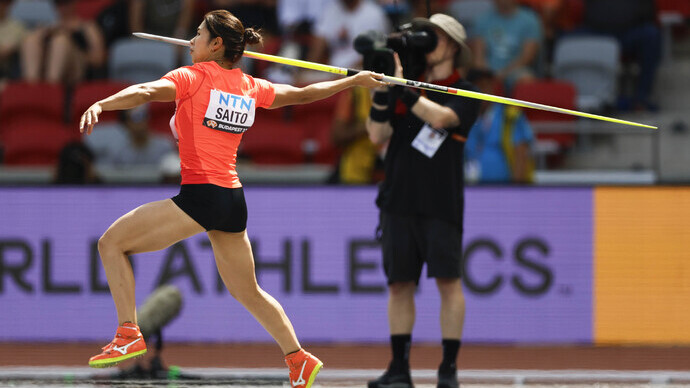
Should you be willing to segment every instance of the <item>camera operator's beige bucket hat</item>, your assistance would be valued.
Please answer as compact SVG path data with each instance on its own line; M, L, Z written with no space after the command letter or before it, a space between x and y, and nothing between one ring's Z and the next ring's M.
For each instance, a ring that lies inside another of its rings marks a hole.
M435 27L439 28L443 31L461 47L458 60L459 66L463 67L470 66L472 59L472 54L470 49L466 43L467 35L465 28L454 17L444 14L439 13L432 15L429 19L423 18L414 18L411 22L414 27Z

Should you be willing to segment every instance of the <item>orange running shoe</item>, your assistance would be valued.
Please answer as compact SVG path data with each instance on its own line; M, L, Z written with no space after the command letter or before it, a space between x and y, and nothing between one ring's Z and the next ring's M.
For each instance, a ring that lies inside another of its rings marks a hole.
M324 364L321 361L310 353L305 351L303 348L298 351L290 354L285 357L285 361L289 368L289 374L291 386L294 388L307 388L311 387L318 373Z
M103 352L90 358L89 362L89 366L95 368L104 368L113 366L128 359L144 355L147 351L143 336L140 331L138 326L126 321L123 325L118 327L114 339L107 345L102 348Z

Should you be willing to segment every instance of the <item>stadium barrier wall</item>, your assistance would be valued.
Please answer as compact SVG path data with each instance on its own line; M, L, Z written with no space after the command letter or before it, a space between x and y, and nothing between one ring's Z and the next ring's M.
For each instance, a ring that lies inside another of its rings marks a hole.
M678 206L689 216L690 190L671 191L633 188L584 188L472 187L467 189L464 245L467 316L464 342L512 344L579 344L663 341L690 342L683 324L688 318L690 266L686 251L688 238ZM259 284L282 303L303 342L386 342L388 337L386 310L387 299L379 246L374 236L379 217L374 203L375 187L345 188L318 187L306 188L245 187L249 213L248 231L254 248ZM101 341L111 335L117 318L97 252L97 239L115 219L141 204L174 196L176 187L50 188L0 188L0 310L7 319L0 319L0 341ZM132 256L139 304L157 285L168 282L177 285L184 295L182 314L165 329L166 339L181 342L271 342L270 337L225 290L217 274L208 238L202 233L162 251ZM440 341L437 292L432 280L422 279L417 297L417 321L413 335L416 341ZM669 266L654 267L650 275L649 255L668 254ZM650 335L645 327L680 318L685 320L662 325L658 335ZM669 275L675 281L655 280L649 279ZM650 294L641 305L636 294ZM676 314L663 318L654 313ZM639 211L641 200L648 210ZM642 240L645 249L634 248ZM621 228L628 228L630 233L620 234ZM654 295L666 298L656 303ZM645 233L633 236L640 227Z

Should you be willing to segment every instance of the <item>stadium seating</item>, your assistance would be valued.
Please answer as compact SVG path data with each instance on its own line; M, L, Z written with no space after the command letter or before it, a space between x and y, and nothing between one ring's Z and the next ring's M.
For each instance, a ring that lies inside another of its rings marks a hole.
M675 12L680 14L686 19L690 19L690 1L684 0L656 0L657 8L659 12Z
M577 108L586 111L597 111L614 103L617 92L620 50L619 44L614 38L599 36L576 36L565 38L557 42L554 55L553 72L555 78L568 81L576 86L578 95L577 100Z
M254 163L275 165L280 164L297 164L305 162L304 149L307 139L307 122L296 125L290 118L292 111L291 107L272 110L261 110L257 112L254 124L243 136L239 151L240 155L250 158Z
M0 98L0 119L3 124L14 119L15 117L26 116L39 115L44 118L62 121L64 116L65 100L64 88L60 85L45 83L28 83L20 81L8 83Z
M571 83L551 80L524 82L517 84L514 91L514 98L532 102L554 106L567 109L576 109L575 105L576 101L576 89ZM525 114L530 121L574 121L577 117L568 115L533 109L526 109Z
M535 152L541 168L546 164L546 158L572 147L575 143L576 137L574 132L577 118L573 116L534 109L525 109L525 114L536 133L537 142L535 146ZM537 81L533 82L521 82L515 86L514 97L518 99L568 109L575 109L576 98L577 94L573 85L567 82L553 81ZM549 133L548 129L557 125L561 125L568 122L572 123L572 132L567 131L570 128L562 128L567 132ZM545 129L547 133L539 133Z
M310 163L333 164L337 157L337 152L331 142L331 130L333 122L333 115L338 95L306 105L297 105L274 110L258 110L254 125L244 134L240 149L240 154L258 164L285 164Z
M12 5L10 12L10 18L20 21L30 28L32 28L43 25L50 25L57 21L57 12L52 0L16 0Z
M175 112L175 102L153 102L149 104L149 125L152 131L159 133L172 136L170 125L170 120Z
M3 163L7 165L50 165L55 162L60 150L67 142L78 139L80 135L75 125L68 127L64 125L65 100L65 90L61 85L38 83L10 82L0 97L0 142L3 146Z
M477 18L482 14L487 12L493 8L493 4L492 0L457 0L452 2L449 8L450 14L454 17L469 31L471 31Z
M88 20L95 20L98 15L107 7L111 5L116 0L78 0L76 3L76 7L75 12L82 18Z
M136 38L124 38L114 42L111 48L109 58L109 79L134 83L148 82L158 79L176 66L176 50L175 46L169 44L153 41L149 41Z
M305 155L310 162L325 164L334 164L338 155L337 149L334 147L331 137L334 113L339 96L335 95L325 99L305 105L297 105L293 107L293 119L294 125L304 125L306 132Z
M70 122L77 123L85 110L89 108L92 104L121 90L127 87L127 83L104 80L81 83L76 86L73 93L70 111ZM118 111L104 111L99 118L99 122L118 121Z
M61 149L68 143L72 141L78 141L80 137L79 131L75 128L66 126L60 121L45 119L39 116L34 116L15 120L10 123L3 123L3 129L0 137L4 150L3 165L42 165L46 166L55 165Z

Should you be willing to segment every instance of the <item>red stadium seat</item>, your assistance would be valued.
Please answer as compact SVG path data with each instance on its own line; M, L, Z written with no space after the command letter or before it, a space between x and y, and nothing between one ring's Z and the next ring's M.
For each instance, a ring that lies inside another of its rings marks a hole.
M7 125L3 124L3 131L1 139L4 149L4 157L3 164L8 165L43 165L47 166L55 164L62 148L71 141L78 141L80 137L78 130L68 127L62 123L54 120L48 120L37 117L32 117L13 121Z
M552 81L537 81L533 82L525 82L517 84L514 93L514 98L569 109L576 109L575 105L576 101L576 90L574 86L568 82ZM572 121L576 119L574 116L532 109L527 109L525 113L528 119L532 121Z
M290 107L274 110L261 110L257 111L254 125L244 133L239 152L242 156L249 157L255 164L297 164L305 162L304 148L307 137L306 127L311 124L297 122L289 119Z
M65 92L63 86L56 84L41 83L9 82L0 97L0 121L3 125L17 118L32 117L39 117L46 120L53 120L59 122L63 122L64 118L65 98Z
M170 127L170 119L175 113L175 102L153 102L149 104L149 126L153 131L158 133L173 136Z
M92 104L121 90L127 87L127 83L103 80L105 81L95 81L78 84L74 90L70 112L70 119L72 123L77 123L85 110L89 108ZM105 111L99 118L99 122L114 121L118 121L118 111Z
M566 82L554 81L537 81L520 83L515 87L514 98L527 101L568 109L576 109L576 88L571 84ZM532 109L525 109L525 114L529 121L534 122L552 122L575 121L577 117L562 114ZM539 134L538 138L544 140L553 140L557 142L563 147L568 147L572 146L575 140L575 135L568 133L556 133L552 134Z
M80 18L88 20L93 20L107 7L114 3L115 0L77 0L75 11Z
M682 15L686 19L690 18L690 1L686 0L656 0L658 12L676 12Z
M338 100L338 94L333 96L313 103L302 105L297 105L293 107L293 120L296 125L302 125L305 127L307 140L307 148L306 150L311 162L323 164L335 164L336 160L338 156L338 152L331 139L331 135L333 124L335 111Z

